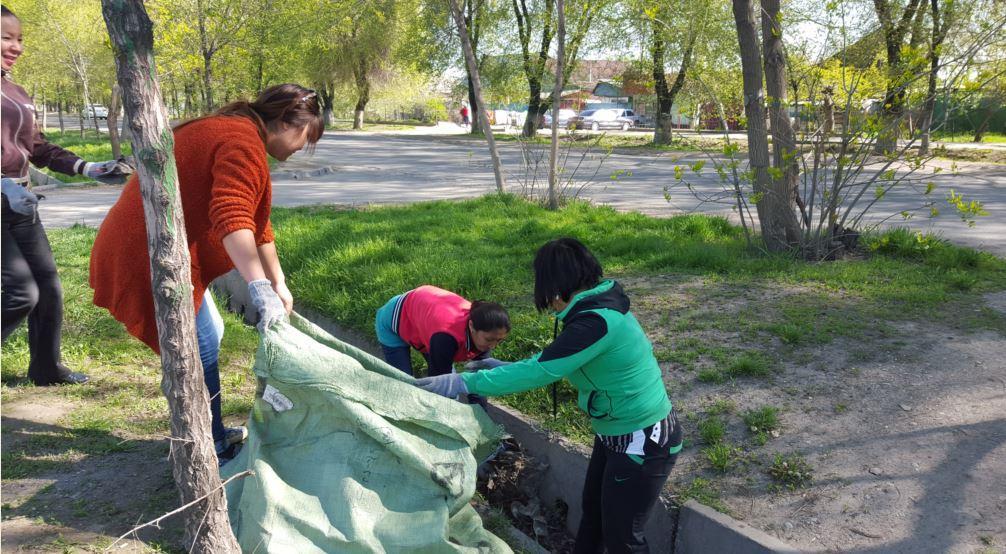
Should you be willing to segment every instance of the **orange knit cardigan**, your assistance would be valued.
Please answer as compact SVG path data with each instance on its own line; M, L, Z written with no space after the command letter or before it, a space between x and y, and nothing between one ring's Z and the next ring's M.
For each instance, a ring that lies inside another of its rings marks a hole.
M238 230L250 229L259 245L274 241L269 215L271 203L271 181L264 143L256 125L248 118L237 116L214 116L187 124L174 132L174 148L191 265L194 304L198 312L205 291L211 281L234 267L222 244L223 237ZM125 186L117 202L110 210L100 228L92 250L89 283L94 292L94 304L108 309L115 318L124 324L127 330L158 353L159 348L151 285L151 273L142 200L138 181L135 174Z

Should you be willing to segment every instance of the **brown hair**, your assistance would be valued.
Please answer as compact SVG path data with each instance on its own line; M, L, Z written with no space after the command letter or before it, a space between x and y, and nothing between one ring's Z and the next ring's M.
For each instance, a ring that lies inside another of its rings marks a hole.
M230 103L218 109L212 114L187 121L177 126L176 129L195 121L215 116L247 117L256 124L263 141L269 131L278 131L280 122L298 128L308 127L308 150L313 149L313 145L319 141L324 131L324 124L317 93L300 85L288 83L272 86L262 91L255 101L250 102L242 100Z

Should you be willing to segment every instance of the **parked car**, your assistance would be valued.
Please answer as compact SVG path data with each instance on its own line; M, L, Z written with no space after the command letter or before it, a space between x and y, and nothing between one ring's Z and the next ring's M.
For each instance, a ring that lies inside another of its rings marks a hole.
M639 117L631 109L623 109L605 108L607 109L586 110L580 113L580 115L571 119L570 128L589 129L596 131L605 128L621 129L625 131L632 127L637 125L639 121Z
M560 128L564 128L569 126L571 120L577 116L576 112L571 109L559 109L558 122ZM552 115L550 109L545 115L543 119L543 128L550 128L552 124Z
M93 104L87 107L86 112L86 117L88 118L107 119L108 115L108 111L107 107L101 105Z

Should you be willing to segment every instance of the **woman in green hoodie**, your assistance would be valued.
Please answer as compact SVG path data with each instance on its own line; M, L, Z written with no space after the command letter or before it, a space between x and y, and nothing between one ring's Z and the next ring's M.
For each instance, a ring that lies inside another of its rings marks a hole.
M496 396L542 387L565 377L578 391L578 405L589 415L595 438L582 498L583 513L576 539L575 553L595 552L602 545L610 552L649 552L642 530L681 449L682 435L649 340L629 309L629 300L618 283L602 279L602 268L590 251L576 239L564 238L548 242L540 248L534 261L535 282L534 299L539 311L551 310L564 325L554 341L541 352L527 359L496 368L461 374L446 374L417 380L417 385L427 391L454 398L463 393Z

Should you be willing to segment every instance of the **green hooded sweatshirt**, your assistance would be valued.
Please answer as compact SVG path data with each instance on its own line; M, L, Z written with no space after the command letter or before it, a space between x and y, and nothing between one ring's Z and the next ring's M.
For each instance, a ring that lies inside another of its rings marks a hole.
M618 283L607 279L594 288L577 294L557 317L563 322L563 329L552 343L541 352L527 359L493 369L461 374L469 393L494 396L519 392L547 385L564 377L578 389L578 404L590 417L593 430L600 435L620 435L640 430L665 418L672 408L652 346L635 317L629 311L629 300Z

